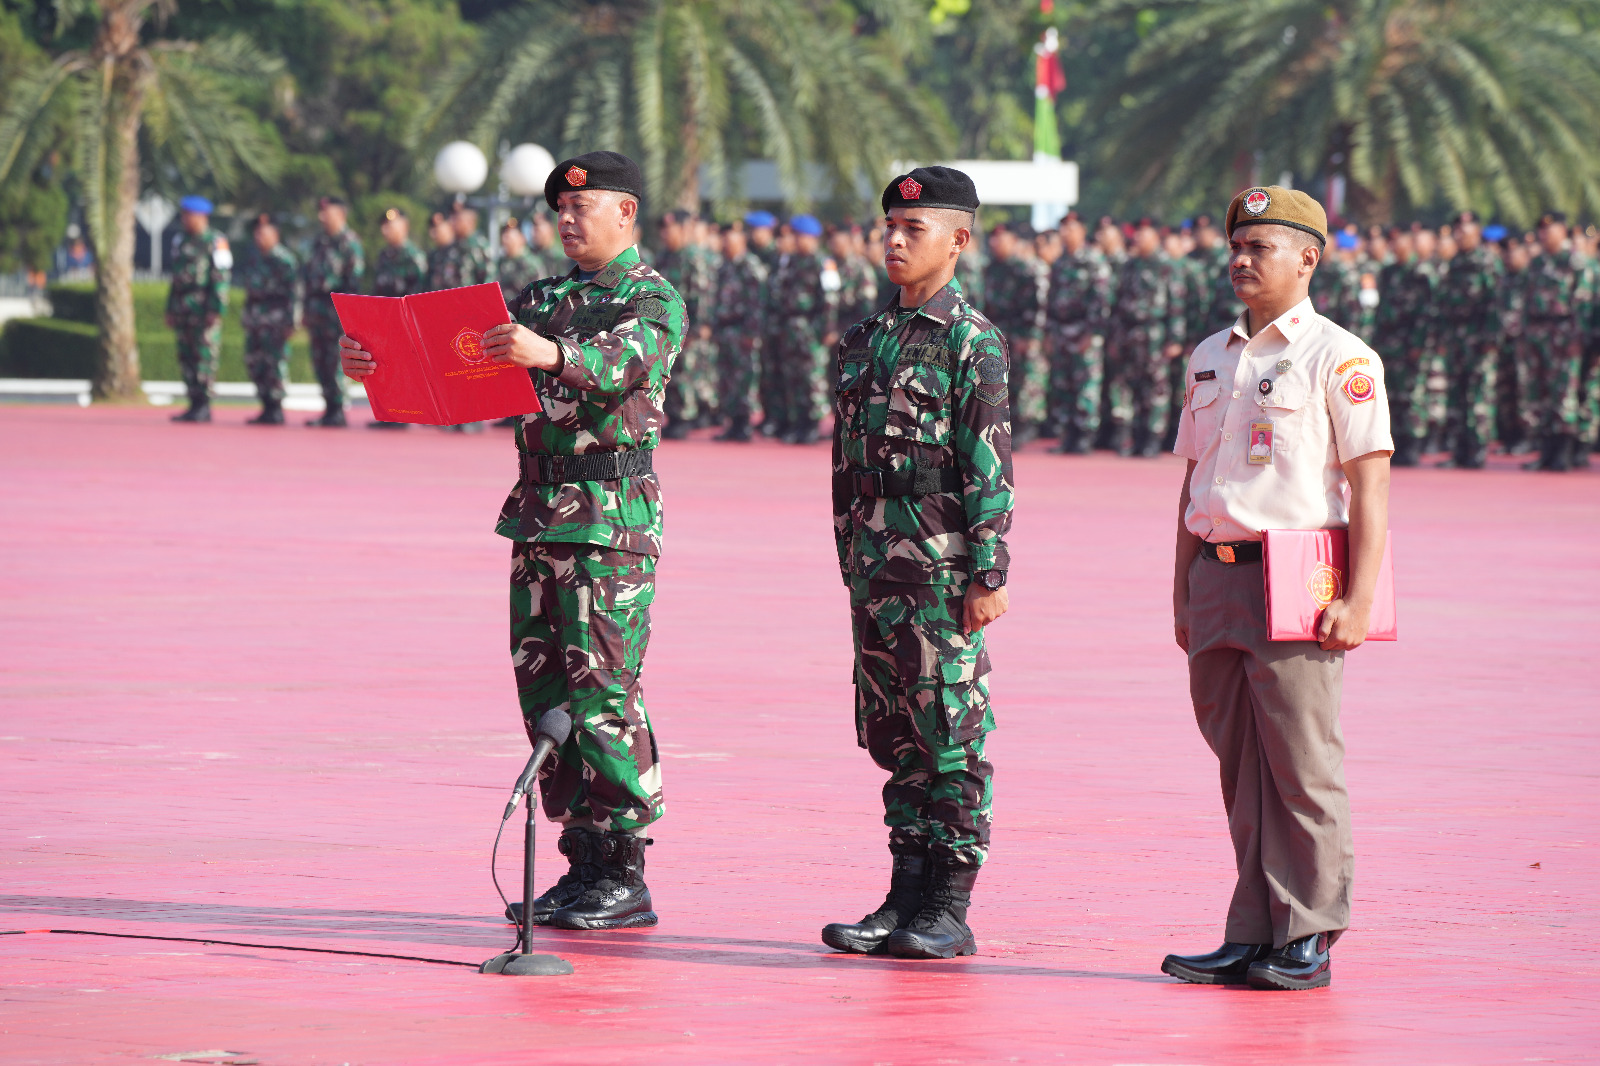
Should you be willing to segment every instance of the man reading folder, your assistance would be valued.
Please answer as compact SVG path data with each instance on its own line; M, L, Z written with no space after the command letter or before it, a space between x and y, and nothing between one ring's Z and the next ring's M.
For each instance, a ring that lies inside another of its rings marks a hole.
M485 334L512 320L497 284L481 284L395 298L336 293L331 295L344 332L384 364L386 373L369 378L365 385L375 418L390 422L449 425L526 415L541 410L532 380L524 368L491 358Z

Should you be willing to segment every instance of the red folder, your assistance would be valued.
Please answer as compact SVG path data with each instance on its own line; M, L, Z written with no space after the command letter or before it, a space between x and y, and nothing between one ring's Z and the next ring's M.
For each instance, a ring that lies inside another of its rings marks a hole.
M541 410L528 370L511 364L493 362L483 353L484 333L493 326L512 321L498 284L488 283L394 298L334 293L332 298L344 332L373 354L378 368L364 383L374 416L381 420L432 425L451 425L523 415Z
M1296 641L1316 640L1322 613L1329 603L1345 594L1349 574L1347 530L1341 529L1324 530L1267 530L1263 536L1264 572L1269 640ZM1388 536L1375 589L1367 641L1392 641L1397 639L1397 621L1392 562L1392 535Z

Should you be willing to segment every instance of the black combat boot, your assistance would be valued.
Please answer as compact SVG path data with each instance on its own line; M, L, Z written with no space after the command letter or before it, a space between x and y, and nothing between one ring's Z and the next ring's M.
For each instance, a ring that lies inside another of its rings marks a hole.
M322 416L307 421L305 425L314 427L343 428L347 426L347 421L345 413L342 407L330 407L326 408Z
M788 436L784 438L786 442L798 445L808 445L816 443L819 438L816 420L806 420L794 426Z
M652 909L651 898L643 876L646 846L653 841L627 833L609 832L598 838L593 863L598 866L598 877L575 902L554 911L549 923L558 928L573 930L595 930L654 926L659 919Z
M824 927L820 938L826 945L842 952L868 954L886 954L888 939L893 932L906 926L921 908L928 875L928 860L925 853L894 854L889 891L882 905L855 924L833 923Z
M254 417L247 420L247 424L258 425L283 425L285 420L281 403L276 400L268 399L262 401L262 410Z
M979 866L948 861L933 863L921 908L905 927L891 933L887 943L888 954L900 958L931 959L973 955L976 950L975 937L965 921Z
M172 416L171 421L181 423L208 423L212 420L209 397L203 394L197 395L191 394L188 401L188 408L178 415Z
M600 872L598 863L600 834L584 828L569 828L562 831L557 847L568 860L570 868L552 886L534 900L533 922L537 925L548 925L554 912L577 901L589 887L599 880ZM506 919L513 924L521 925L523 902L518 900L507 904Z
M749 442L752 436L748 418L740 416L732 418L724 431L713 438L718 441L733 442Z
M1162 972L1192 984L1219 984L1242 985L1246 983L1249 967L1272 953L1271 944L1255 944L1224 942L1220 948L1207 954L1191 956L1167 955L1161 967Z
M1247 981L1251 988L1266 990L1304 990L1328 986L1331 981L1331 958L1329 938L1326 933L1317 933L1292 941L1249 967Z

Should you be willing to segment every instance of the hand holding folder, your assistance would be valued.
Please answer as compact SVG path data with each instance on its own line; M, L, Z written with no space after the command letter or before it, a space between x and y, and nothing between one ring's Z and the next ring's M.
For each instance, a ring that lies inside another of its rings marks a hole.
M1348 532L1343 529L1323 530L1266 530L1263 537L1264 573L1269 639L1275 641L1319 641L1318 626L1328 605L1346 594L1350 571L1348 559ZM1376 584L1366 641L1392 641L1397 639L1397 620L1393 573L1392 539L1386 539L1383 557Z
M374 415L384 421L448 425L518 416L541 410L529 371L512 364L493 362L484 351L484 332L512 320L498 285L489 283L395 298L335 293L331 295L344 332L371 353L379 368L364 382Z

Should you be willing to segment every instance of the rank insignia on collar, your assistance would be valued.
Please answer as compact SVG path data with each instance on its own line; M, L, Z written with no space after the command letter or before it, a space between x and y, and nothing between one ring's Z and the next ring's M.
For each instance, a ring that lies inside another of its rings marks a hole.
M898 189L904 199L911 200L919 199L922 188L921 184L912 178L908 177L899 184Z
M570 186L577 188L585 186L587 181L587 171L575 165L569 168L565 175L565 179Z

